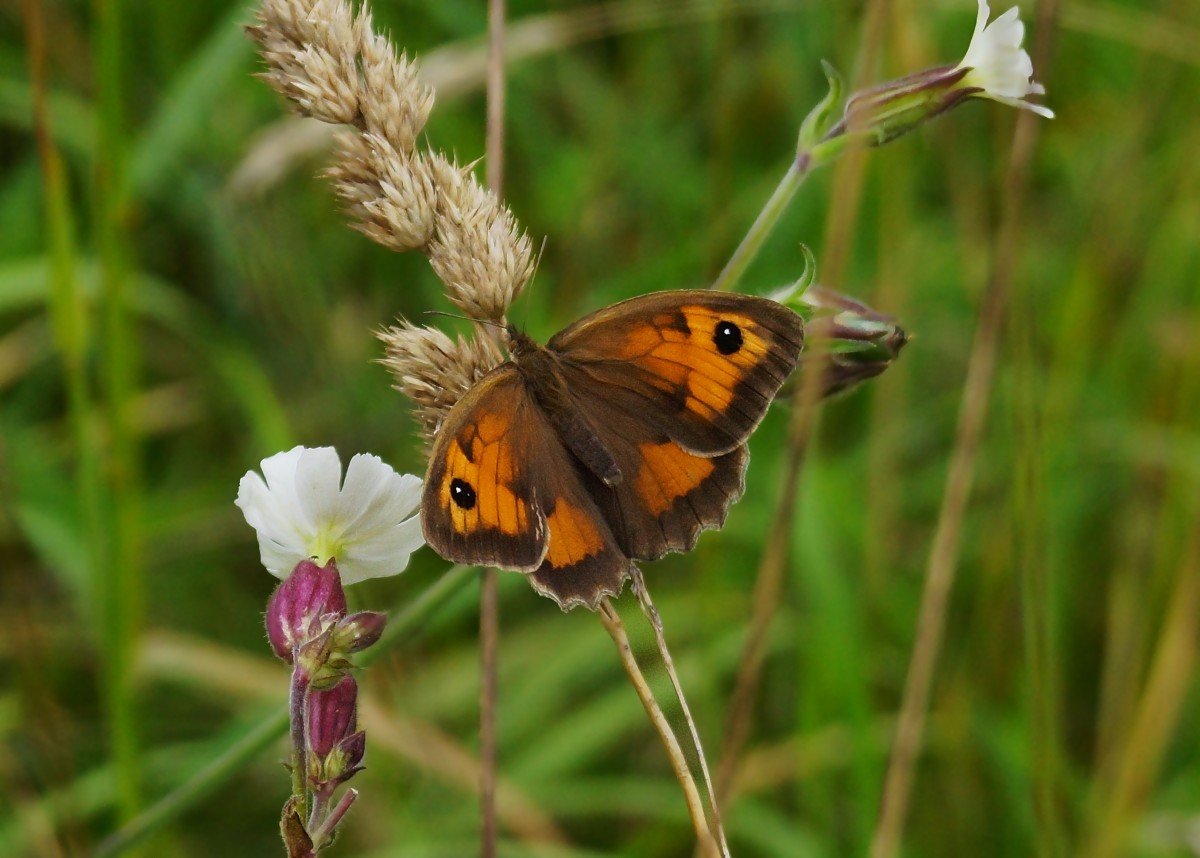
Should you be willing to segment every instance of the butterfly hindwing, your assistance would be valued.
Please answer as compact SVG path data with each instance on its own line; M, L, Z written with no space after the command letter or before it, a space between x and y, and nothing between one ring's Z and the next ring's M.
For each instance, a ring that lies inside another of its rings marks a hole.
M731 452L743 444L761 420L776 393L796 365L803 342L803 322L795 312L769 299L703 290L686 290L655 293L621 302L590 315L556 335L547 346L576 371L572 390L595 390L588 403L599 400L624 413L636 415L692 453L713 456Z
M614 457L622 473L622 481L610 488L596 481L591 488L623 551L636 560L655 560L669 552L691 551L701 531L722 527L729 508L741 495L744 488L744 474L749 456L744 444L724 454L709 457L689 452L640 416L614 411L596 400L604 400L603 387L572 386L578 405L601 418L593 422L602 442Z
M584 484L587 475L570 462L568 454L562 449L563 458L545 471L548 481L546 493L548 500L542 507L546 515L548 538L548 549L542 563L532 574L531 583L539 592L552 598L565 610L579 603L596 610L602 597L618 595L630 571L630 561L615 536L609 522Z

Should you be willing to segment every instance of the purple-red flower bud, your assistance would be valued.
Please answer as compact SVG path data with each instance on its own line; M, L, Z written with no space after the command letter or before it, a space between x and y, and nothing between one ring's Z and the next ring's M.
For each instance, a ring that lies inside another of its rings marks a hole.
M306 704L308 759L308 779L314 788L321 789L346 780L359 770L365 750L365 734L356 729L357 684L352 677L346 676L327 690L311 690Z
M319 636L346 614L346 600L336 565L332 560L322 568L308 559L298 564L290 576L276 588L268 603L266 618L266 628L269 641L276 655L288 663L293 662L293 649Z
M362 611L345 617L339 621L334 631L333 649L345 653L354 653L368 648L379 640L386 625L387 617L383 612Z

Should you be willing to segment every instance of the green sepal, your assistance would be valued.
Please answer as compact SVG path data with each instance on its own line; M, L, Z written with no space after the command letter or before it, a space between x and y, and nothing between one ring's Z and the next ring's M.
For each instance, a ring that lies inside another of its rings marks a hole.
M802 156L811 151L826 135L832 127L841 108L842 96L844 87L841 76L831 64L822 59L821 64L828 83L828 91L821 101L811 110L802 123L798 139L798 154Z

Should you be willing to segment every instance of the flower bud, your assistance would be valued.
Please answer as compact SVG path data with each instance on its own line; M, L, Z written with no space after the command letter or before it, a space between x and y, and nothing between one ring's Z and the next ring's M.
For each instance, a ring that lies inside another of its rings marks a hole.
M822 396L829 396L849 390L864 381L879 375L892 364L908 341L908 336L895 320L849 297L823 287L814 286L801 297L817 314L807 323L808 339L815 347L812 353L823 369Z
M306 733L307 751L307 778L314 789L326 789L348 779L362 767L361 763L365 750L365 733L356 729L357 684L351 676L345 676L328 690L314 690L309 695L306 708L307 729Z
M340 653L355 653L370 647L379 640L386 625L387 617L383 612L364 611L341 618L333 632L333 649Z
M295 650L295 669L304 676L309 684L315 687L327 688L341 676L343 671L331 668L333 629L327 627L324 632L310 639Z
M960 85L968 69L951 66L942 66L915 73L854 94L848 101L842 123L847 134L864 138L868 145L881 145L905 134L924 122L946 111L977 91Z
M269 641L276 655L288 663L293 662L293 648L304 646L319 637L346 614L346 600L336 565L332 560L323 567L306 560L299 563L289 577L277 587L269 600L266 615L266 628Z

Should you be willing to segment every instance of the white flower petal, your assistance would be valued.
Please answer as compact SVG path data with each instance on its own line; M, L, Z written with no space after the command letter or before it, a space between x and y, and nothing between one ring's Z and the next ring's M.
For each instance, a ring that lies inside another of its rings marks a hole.
M295 467L295 491L299 506L318 534L322 529L322 524L334 520L338 511L341 477L341 462L333 447L306 448Z
M342 497L343 505L369 503L371 498L394 472L391 468L378 457L372 454L359 453L352 456L348 465L342 489Z
M1029 102L1019 98L997 97L994 100L1001 103L1007 104L1016 108L1028 110L1046 118L1051 119L1055 118L1055 114L1053 110L1043 105Z
M407 518L419 507L422 495L422 480L414 475L404 474L397 474L393 472L389 476L384 488L368 507L364 508L361 516L355 523L356 530L365 536L386 530L397 522Z
M281 579L286 579L299 563L308 558L307 554L292 547L279 544L260 533L257 537L260 551L260 560L269 573Z
M420 517L415 516L398 524L369 541L350 545L345 553L337 559L344 583L348 584L371 578L394 575L406 569L412 553L424 545L424 540Z
M238 496L234 503L241 509L246 520L259 534L275 542L300 550L306 541L303 534L298 530L295 519L289 512L258 474L252 471L245 474L239 484Z
M380 525L374 521L379 509L386 506L392 479L396 476L394 471L378 457L370 454L355 454L348 465L346 477L339 501L339 514L347 525L357 530L375 528ZM403 516L396 516L384 524L393 524Z
M261 461L261 469L279 515L283 517L301 532L311 531L311 527L304 519L303 512L298 503L295 490L296 468L306 448L298 446L288 451L276 454Z

